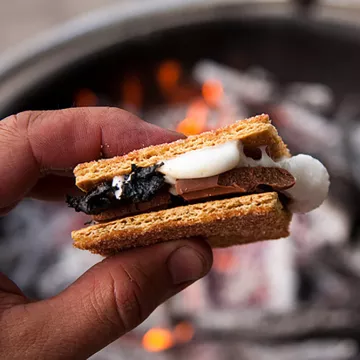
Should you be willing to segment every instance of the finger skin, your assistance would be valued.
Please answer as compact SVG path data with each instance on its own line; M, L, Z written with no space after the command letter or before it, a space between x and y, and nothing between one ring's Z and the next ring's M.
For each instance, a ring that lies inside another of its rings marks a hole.
M207 273L212 263L211 248L202 240L179 240L141 249L128 251L105 260L91 269L61 294L48 300L33 302L26 298L18 287L3 275L0 276L0 359L85 359L139 324L161 303ZM0 122L0 162L2 169L0 173L0 216L9 211L25 196L32 196L43 199L56 199L73 190L71 170L79 163L105 157L120 155L145 146L178 140L179 135L146 123L122 110L107 108L90 108L43 112L27 112L12 116ZM173 272L174 264L178 269L176 277ZM185 275L188 280L180 282ZM194 258L190 253L197 254Z
M28 195L40 198L59 199L68 187L68 180L64 180L77 164L105 157L111 157L125 154L133 150L155 144L173 141L179 139L180 135L145 122L125 111L115 108L78 108L53 111L25 112L8 117L0 122L0 162L2 171L0 173L0 209L6 208ZM55 186L51 190L51 179L46 184L46 191L42 192L41 188L35 186L38 180L49 174L56 174L60 182L63 177L65 186Z
M201 264L201 272L198 277L205 276L212 264L212 251L204 240L179 240L141 249L131 250L105 260L92 268L60 295L44 301L15 306L2 314L2 332L0 332L0 344L5 345L0 352L3 358L16 358L15 354L21 354L21 359L85 359L135 327L145 319L161 303L190 284L195 280L174 284L169 268L169 261L180 249L194 250ZM190 258L181 260L184 273L195 265Z

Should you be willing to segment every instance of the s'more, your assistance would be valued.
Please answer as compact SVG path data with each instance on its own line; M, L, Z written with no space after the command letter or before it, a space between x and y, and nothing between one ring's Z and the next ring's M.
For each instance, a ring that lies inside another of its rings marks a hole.
M172 142L135 150L126 155L79 164L74 170L76 185L85 193L78 197L67 197L67 204L77 211L90 215L94 224L72 232L75 247L106 256L129 248L143 246L183 238L200 236L206 238L212 247L224 247L289 236L289 227L293 213L306 213L320 206L327 197L330 183L328 172L321 162L308 155L300 154L293 157L266 114L244 119L222 128Z

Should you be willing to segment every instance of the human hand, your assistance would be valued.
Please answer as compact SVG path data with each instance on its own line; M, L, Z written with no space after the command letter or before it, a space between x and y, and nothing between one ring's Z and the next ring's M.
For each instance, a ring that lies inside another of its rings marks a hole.
M62 293L52 298L35 302L28 299L12 281L0 272L0 359L82 359L88 357L141 323L157 306L207 273L212 264L212 253L206 242L194 239L166 242L145 248L127 251L106 259L89 270ZM26 112L11 116L0 122L0 214L5 215L24 197L52 200L63 200L66 193L73 194L77 191L72 176L72 168L79 163L100 158L101 153L105 158L124 154L134 149L178 139L179 135L144 122L124 111L112 108L88 108L43 112Z

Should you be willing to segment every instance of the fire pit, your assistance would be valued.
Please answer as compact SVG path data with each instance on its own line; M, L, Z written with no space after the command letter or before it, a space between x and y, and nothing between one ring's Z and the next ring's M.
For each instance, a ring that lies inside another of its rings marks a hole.
M189 135L218 127L257 113L268 112L293 153L300 151L313 154L324 162L331 172L332 184L329 200L319 209L310 214L294 217L291 239L215 251L214 268L210 275L158 309L150 319L120 343L125 357L144 358L144 348L149 352L162 351L162 357L214 359L232 357L244 359L262 357L288 359L308 355L337 359L348 358L357 352L359 321L358 317L360 269L358 263L360 170L357 159L360 152L359 128L360 104L360 33L348 23L332 22L336 9L321 4L307 9L285 1L271 2L197 1L186 3L182 1L134 5L126 9L113 8L77 22L77 36L64 36L54 45L25 58L19 53L9 56L0 69L0 117L23 110L54 109L76 106L117 106L135 113L145 120ZM1 222L0 257L1 270L7 273L32 296L49 296L59 291L99 259L71 248L69 232L87 220L61 205L52 205L27 201ZM115 344L99 355L99 359L121 358L119 347Z

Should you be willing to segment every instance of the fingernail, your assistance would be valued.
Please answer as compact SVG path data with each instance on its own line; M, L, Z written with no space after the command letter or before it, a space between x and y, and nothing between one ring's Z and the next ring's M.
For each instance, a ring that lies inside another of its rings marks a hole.
M207 270L207 266L205 261L203 257L196 251L192 248L187 246L183 246L171 254L168 263L169 270L172 277L173 283L176 285L183 283L197 280L203 276Z

